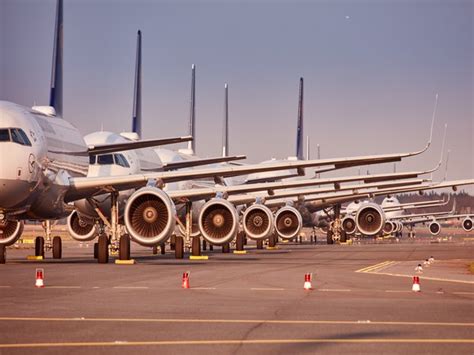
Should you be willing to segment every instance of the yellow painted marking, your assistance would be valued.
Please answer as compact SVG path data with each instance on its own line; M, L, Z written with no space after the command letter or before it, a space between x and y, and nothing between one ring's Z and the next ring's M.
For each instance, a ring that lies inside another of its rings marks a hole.
M120 265L131 265L135 264L135 260L134 259L126 260L122 260L116 259L115 262L115 264Z
M43 256L39 256L29 255L28 257L27 255L27 260L43 260Z
M189 256L189 260L208 260L208 256L207 255L199 256L191 256L193 255Z
M247 254L247 251L243 250L244 251L235 250L234 249L233 254Z
M409 290L387 290L384 292L391 293L408 293L406 292L410 293L413 291Z
M354 271L357 272L367 272L384 267L394 262L389 261L386 261L384 262L383 262L373 265Z
M349 289L321 289L318 291L329 292L351 292L351 290Z
M62 289L77 289L82 287L80 286L47 286L47 288Z
M251 288L251 290L256 291L281 291L286 289L283 288Z
M118 286L114 287L114 289L149 289L149 287L143 286Z
M224 340L186 340L174 341L170 340L156 341L129 341L97 342L69 342L47 343L20 343L0 344L0 348L37 348L60 347L89 347L112 346L156 346L173 345L177 346L188 345L226 345L277 344L303 344L326 343L422 343L445 344L449 343L458 344L474 344L474 339L466 339L458 338L452 339L448 338L444 339L431 339L427 338L423 339L411 338L406 339L401 338L387 339L374 338L370 339L356 339L352 338L338 339L318 338L320 339L265 339L243 340L234 339Z
M35 243L34 239L24 239L20 241L22 242L20 243L25 244L33 244Z
M280 249L280 248L276 246L274 247L267 246L266 249L269 250L276 250Z
M332 324L336 325L347 324L347 325L360 324L360 320L356 321L320 320L270 320L248 319L172 319L150 318L61 318L47 317L43 318L35 317L0 317L0 321L15 321L64 322L77 321L100 322L128 322L132 323L136 322L165 323L199 323L248 324L264 323L265 324L300 324L305 325L316 324ZM415 322L393 321L372 321L362 324L379 325L399 325L422 326L441 326L450 327L454 326L469 327L474 327L474 322L470 323L460 322Z
M464 241L470 241L474 240L474 237L470 237L466 238L463 238Z
M474 284L474 281L458 280L440 278L430 277L424 276L419 278L421 283L424 280L431 280L436 281L451 282L469 284ZM396 274L392 273L376 272L368 272L368 273L380 275L384 275L400 277L404 277L411 278L412 276L413 275Z

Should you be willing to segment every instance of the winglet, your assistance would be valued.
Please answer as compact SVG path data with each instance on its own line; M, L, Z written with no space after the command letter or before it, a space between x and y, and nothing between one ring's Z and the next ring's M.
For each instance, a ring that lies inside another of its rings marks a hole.
M445 125L444 135L443 138L441 151L440 158L439 162L437 164L434 168L429 170L423 173L431 173L439 169L442 164L443 159L444 155L444 149L446 141L447 131L447 122Z
M297 128L296 153L296 156L298 160L304 160L303 145L303 90L303 79L302 77L300 78L299 93L298 109Z
M141 118L141 57L141 32L142 31L138 30L137 35L137 42L136 63L135 78L134 95L133 102L132 125L132 132L135 132L141 138L142 129L141 124L142 119Z
M224 113L224 122L223 129L222 156L225 157L229 155L228 138L228 85L226 82L225 87L225 92Z
M195 72L196 68L195 64L192 64L192 73L191 88L190 109L189 130L189 134L193 137L192 141L188 142L188 150L192 152L193 155L195 152L195 112Z
M50 99L49 106L54 107L57 116L62 117L63 111L63 35L63 0L57 0L55 30L53 52L50 92Z

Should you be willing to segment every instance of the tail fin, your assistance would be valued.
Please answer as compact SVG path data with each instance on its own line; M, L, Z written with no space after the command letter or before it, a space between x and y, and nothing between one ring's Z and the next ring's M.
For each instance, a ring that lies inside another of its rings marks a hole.
M195 98L195 70L196 68L194 64L192 64L192 71L191 92L190 112L189 129L189 135L193 137L192 141L188 142L188 150L192 152L193 155L195 152Z
M226 82L225 87L225 93L224 114L224 118L223 135L223 139L222 156L225 157L229 155L228 138L228 86Z
M54 39L53 54L52 67L49 105L55 108L56 116L62 117L63 111L63 79L62 81L63 73L63 0L57 0L55 30Z
M299 94L298 111L297 128L296 151L296 156L298 160L304 160L303 145L303 79L301 76L300 81Z
M141 137L142 131L141 93L141 56L142 58L141 49L141 32L142 31L138 30L137 35L137 46L136 59L135 80L133 105L132 120L132 132L136 132L140 138Z

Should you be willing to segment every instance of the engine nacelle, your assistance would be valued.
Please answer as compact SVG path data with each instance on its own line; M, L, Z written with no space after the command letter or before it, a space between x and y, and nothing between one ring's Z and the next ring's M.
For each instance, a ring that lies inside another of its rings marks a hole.
M431 234L435 236L439 234L441 230L441 226L438 222L434 221L430 223L428 227Z
M93 240L97 235L97 229L95 223L91 220L87 218L80 216L77 211L73 211L67 219L67 225L68 231L72 238L76 240L81 242Z
M462 221L462 228L467 232L471 231L473 228L473 222L471 218L467 217Z
M397 220L396 227L396 232L400 232L399 233L403 231L403 226L404 226L402 222L398 221Z
M132 194L128 200L125 209L124 217L126 227L131 238L136 242L144 246L154 246L167 240L174 231L176 222L175 221L176 211L174 203L166 193L155 187L144 187Z
M387 221L384 223L383 232L385 235L389 235L393 233L393 232L397 230L397 222Z
M380 233L384 226L385 222L385 218L384 213L382 209L379 205L372 203L366 203L361 205L356 215L356 220L358 231L363 235L370 236L374 236Z
M254 204L246 210L243 216L242 220L243 228L247 236L252 239L256 240L260 240L268 238L273 232L273 215L270 209L264 205L260 204Z
M23 231L24 225L23 221L6 220L1 222L0 223L0 245L8 246L14 244L21 236Z
M354 217L350 216L347 216L342 219L342 228L346 233L347 234L351 235L355 234L357 227Z
M291 239L295 237L300 233L302 226L302 219L301 215L297 209L291 206L286 206L279 209L275 215L274 223L277 234L283 239Z
M203 205L198 220L199 228L203 237L209 242L214 245L223 245L234 239L238 231L238 217L237 212L233 204L222 198L214 198Z

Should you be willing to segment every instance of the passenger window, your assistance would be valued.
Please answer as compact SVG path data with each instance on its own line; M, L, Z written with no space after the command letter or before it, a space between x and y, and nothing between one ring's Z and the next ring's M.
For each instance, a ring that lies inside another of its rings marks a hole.
M91 155L90 157L89 155L89 164L92 165L96 164L96 157L95 155Z
M10 137L9 130L7 129L0 129L0 142L8 142L10 141Z
M28 146L31 146L31 143L28 137L25 132L21 129L18 129L18 131L23 140L24 144Z
M99 165L109 165L114 164L113 156L112 154L109 154L105 155L99 155L97 159Z

